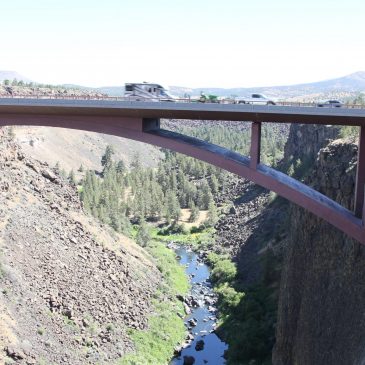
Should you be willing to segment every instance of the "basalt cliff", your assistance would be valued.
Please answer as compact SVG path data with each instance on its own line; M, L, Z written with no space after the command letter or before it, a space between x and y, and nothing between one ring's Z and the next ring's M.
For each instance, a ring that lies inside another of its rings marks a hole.
M273 365L300 365L359 365L365 363L365 313L364 309L365 287L365 248L357 242L347 237L332 226L300 208L293 205L290 209L290 229L286 254L283 266L280 291L276 341L273 353ZM353 206L354 186L356 170L357 145L354 141L338 139L320 150L313 168L306 178L307 183L351 210Z

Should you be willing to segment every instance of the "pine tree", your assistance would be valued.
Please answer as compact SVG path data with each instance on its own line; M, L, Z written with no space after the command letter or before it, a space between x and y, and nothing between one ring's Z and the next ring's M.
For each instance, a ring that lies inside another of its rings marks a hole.
M132 202L132 208L131 206L132 213L137 220L138 221L145 217L146 213L146 202L143 191L139 190L137 190L137 191Z
M175 192L176 194L177 192L177 179L176 172L174 171L172 171L170 175L169 189Z
M15 133L14 128L12 125L11 127L9 127L8 131L8 135L11 141L14 141L15 139L15 135L16 137Z
M75 174L73 169L71 169L70 173L69 171L68 179L71 184L76 185L76 181Z
M156 181L152 181L151 184L151 201L152 199L151 206L151 218L156 220L160 219L163 214L163 198L164 198L162 190L158 183Z
M293 175L294 177L295 171L294 167L293 162L289 167L287 174L292 177Z
M210 181L210 187L213 194L217 194L218 193L219 183L217 177L214 175L212 175Z
M215 205L213 201L212 200L209 204L207 217L206 224L209 226L213 227L217 222L219 218L218 217L217 210Z
M124 173L126 169L125 164L123 160L119 160L116 166L116 172L120 175Z
M197 218L198 220L200 214L199 209L196 205L195 207L194 201L193 203L192 201L191 212L189 219L189 222L192 223L196 221L197 221Z
M140 155L138 152L136 152L133 157L131 164L131 168L136 169L140 169L142 165L141 166Z
M210 188L206 180L204 180L201 187L202 193L201 209L208 209L209 205L213 200L213 196L211 192Z
M112 155L115 153L112 145L108 145L106 148L105 152L101 159L101 164L103 167L103 169L102 174L104 175L108 169L112 166Z
M115 212L113 212L110 216L110 224L113 229L118 232L121 232L122 230L121 220L119 215Z
M165 198L165 202L166 218L168 222L172 219L173 220L177 221L180 217L181 213L179 202L176 195L173 191L169 190L166 193Z

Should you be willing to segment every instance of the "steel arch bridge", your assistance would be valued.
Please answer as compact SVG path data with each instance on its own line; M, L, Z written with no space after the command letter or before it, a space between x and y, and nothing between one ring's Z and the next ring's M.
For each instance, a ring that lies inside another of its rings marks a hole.
M359 242L365 245L365 206L364 202L365 178L365 110L348 108L324 108L285 106L269 106L152 102L115 101L101 100L42 100L21 98L15 99L0 99L0 126L20 125L57 127L90 131L114 135L147 143L172 150L204 161L238 175L277 193L325 220ZM272 168L260 163L261 126L263 122L268 123L295 123L360 126L360 134L355 192L355 206L353 212L306 185ZM160 128L160 118L203 120L242 121L252 121L250 156L244 156L225 148L194 138Z

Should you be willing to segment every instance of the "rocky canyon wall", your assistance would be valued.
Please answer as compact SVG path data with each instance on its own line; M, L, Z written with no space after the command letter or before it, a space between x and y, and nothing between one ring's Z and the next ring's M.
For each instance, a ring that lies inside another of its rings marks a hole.
M273 365L322 365L347 364L356 365L365 364L365 309L364 305L365 291L365 248L354 240L350 239L333 227L311 214L293 205L290 210L290 220L291 228L287 253L283 267L279 304L276 343L273 353ZM321 150L316 161L312 174L307 176L308 184L352 210L356 165L357 143L337 139Z

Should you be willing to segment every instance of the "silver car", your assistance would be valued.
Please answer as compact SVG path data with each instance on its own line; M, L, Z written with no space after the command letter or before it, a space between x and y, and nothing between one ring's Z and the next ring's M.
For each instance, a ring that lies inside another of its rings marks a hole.
M235 103L238 104L245 104L264 105L276 105L275 101L263 94L254 93L249 97L238 97L235 99Z
M338 100L328 100L321 103L318 103L317 106L320 107L337 107L337 108L342 106L343 104Z

